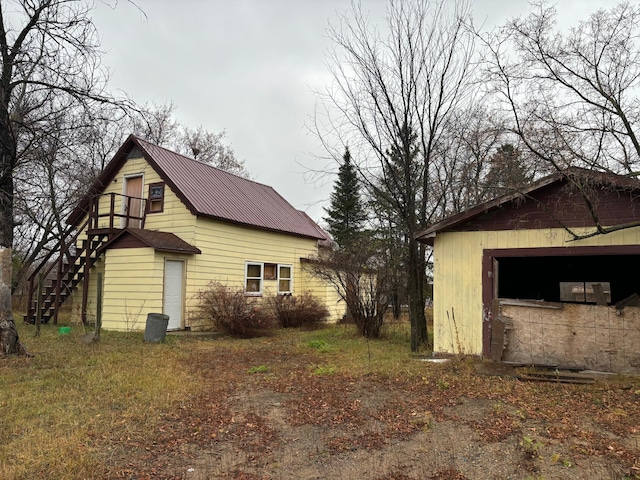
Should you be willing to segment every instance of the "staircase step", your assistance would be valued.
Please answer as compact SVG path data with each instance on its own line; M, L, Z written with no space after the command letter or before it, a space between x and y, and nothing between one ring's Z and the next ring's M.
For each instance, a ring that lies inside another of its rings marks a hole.
M55 314L58 309L72 293L85 277L84 272L86 268L90 268L100 259L102 252L97 251L110 239L110 233L102 233L87 239L77 240L63 248L72 249L73 253L68 251L63 254L62 262L59 270L56 274L56 279L42 289L41 311L43 323L47 323ZM30 314L24 315L24 322L35 323L37 300L31 299ZM55 261L60 263L60 257ZM55 289L59 290L58 295Z

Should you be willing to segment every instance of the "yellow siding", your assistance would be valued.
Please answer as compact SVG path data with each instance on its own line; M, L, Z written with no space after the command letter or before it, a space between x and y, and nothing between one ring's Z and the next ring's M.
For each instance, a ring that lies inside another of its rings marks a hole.
M312 275L311 271L303 266L302 272L303 278L303 282L305 289L311 292L314 296L323 301L329 311L329 322L336 322L342 319L346 312L346 306L333 287Z
M436 236L434 246L434 351L448 353L482 354L482 258L484 249L599 246L616 245L640 245L640 226L579 241L572 241L569 234L561 229L524 230L475 232L450 232L440 233ZM577 232L591 233L592 229L582 229Z
M250 262L292 264L292 294L297 295L309 290L316 294L323 300L336 301L326 287L322 287L317 280L303 272L301 258L306 258L317 254L317 240L254 229L238 225L220 222L205 218L198 218L196 224L196 237L194 243L203 253L190 258L190 272L187 279L187 320L192 316L199 292L205 290L211 282L218 282L243 289L245 277L245 263ZM263 293L272 294L277 293L277 280L264 280Z
M162 313L163 277L164 262L162 256L155 253L153 248L142 248L113 249L106 251L105 262L105 270L103 310L102 324L105 329L116 330L142 330L145 326L147 313Z
M104 280L104 273L105 269L104 258L100 258L94 265L90 272L89 285L87 304L87 321L93 324L96 318L96 309L98 293L97 286L98 274L101 273ZM75 322L81 322L82 293L83 291L83 282L81 281L74 291L71 297L68 301L70 301L72 306L72 317Z
M103 325L105 329L120 330L144 330L147 312L162 312L164 273L164 258L172 258L186 261L185 326L195 325L194 314L198 293L206 288L213 281L240 288L244 286L245 262L292 264L292 291L294 295L309 291L325 302L334 321L342 317L344 309L333 289L303 271L300 259L317 255L317 240L260 230L193 216L171 189L165 184L163 212L147 214L145 229L171 232L203 251L201 255L178 255L162 254L150 248L109 249L92 271L89 282L88 312L90 321L95 320L97 289L97 270L104 273ZM143 158L134 158L126 161L114 179L106 188L100 202L100 213L108 213L110 206L109 194L115 193L115 213L122 213L122 201L126 177L143 175L143 197L147 197L150 184L163 181ZM80 315L82 284L79 284L73 299L73 311L79 320ZM277 280L264 280L264 293L276 293ZM98 227L109 227L108 218L102 218ZM114 226L120 228L120 220L116 219ZM87 237L80 235L79 241Z
M165 184L164 197L164 207L163 212L148 214L146 218L145 229L166 231L174 233L187 242L192 243L194 236L195 218L170 188ZM106 188L104 192L107 195L115 192L115 213L122 213L122 197L124 193L125 177L143 174L143 197L147 198L149 185L153 183L162 182L162 180L155 170L142 158L128 159L115 178ZM103 196L100 200L100 212L109 212L109 196ZM108 218L102 218L100 227L108 227ZM118 222L115 227L121 227Z

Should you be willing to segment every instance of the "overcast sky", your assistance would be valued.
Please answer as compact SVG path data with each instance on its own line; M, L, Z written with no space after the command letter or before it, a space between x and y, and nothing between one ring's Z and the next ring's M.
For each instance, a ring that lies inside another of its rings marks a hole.
M186 126L195 127L201 125L211 132L227 131L227 140L255 180L272 186L295 207L305 211L316 221L321 221L335 178L331 176L310 183L308 169L323 168L327 163L316 159L326 154L308 128L316 100L314 90L321 90L330 80L325 62L329 42L326 35L327 22L335 22L338 13L348 13L351 0L133 0L143 13L125 0L104 0L96 3L94 18L105 53L103 62L111 72L110 89L123 91L137 103L153 102L157 105L174 102L176 119ZM524 0L475 0L473 8L475 20L491 27L528 12L529 4ZM558 4L559 24L569 25L600 7L612 6L614 2L603 0L563 0ZM363 10L369 12L371 21L384 23L385 0L362 0Z

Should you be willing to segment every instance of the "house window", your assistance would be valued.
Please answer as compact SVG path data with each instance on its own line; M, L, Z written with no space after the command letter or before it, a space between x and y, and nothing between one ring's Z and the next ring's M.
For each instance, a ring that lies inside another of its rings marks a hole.
M148 213L158 213L163 211L164 203L164 183L154 183L149 185L148 204Z
M276 280L277 278L277 264L271 263L265 263L264 266L264 279L267 280Z
M263 289L276 290L278 294L290 294L292 290L292 265L269 263L247 262L245 276L245 293L258 295L263 293Z
M278 265L278 293L280 294L291 293L292 277L292 269L291 265Z
M260 294L262 291L262 280L263 264L259 263L246 263L245 288L245 292L249 294Z

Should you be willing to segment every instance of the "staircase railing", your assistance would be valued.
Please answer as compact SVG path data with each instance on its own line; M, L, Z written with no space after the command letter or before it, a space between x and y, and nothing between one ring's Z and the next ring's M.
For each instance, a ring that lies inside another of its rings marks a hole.
M69 251L70 246L76 244L80 234L84 232L89 223L89 217L81 226L68 229L62 236L55 247L51 249L28 278L28 302L27 313L25 319L33 319L36 312L36 306L33 298L35 291L37 277L47 279L56 266L58 269L57 277L59 278L63 268L65 254L70 261L72 255L66 255ZM59 298L60 290L60 281L56 281L56 294ZM55 262L50 262L51 257L57 253L59 255ZM54 311L54 324L57 324L57 307ZM39 304L37 308L43 308ZM82 251L84 247L80 247Z
M25 321L30 321L35 318L38 308L44 313L45 308L52 309L53 323L57 324L59 308L77 284L86 277L88 271L99 257L100 253L92 257L93 253L99 249L105 234L108 238L114 231L129 227L144 228L147 208L146 199L111 193L104 195L98 195L91 199L86 220L79 226L74 226L70 228L62 235L55 248L51 249L28 278L28 303ZM38 279L47 280L57 266L56 279L53 285L47 289L38 302L34 301ZM100 212L101 200L104 196L109 199L108 203L109 207L106 212ZM121 202L124 213L116 214L116 200L119 196L123 197ZM78 245L78 240L83 233L88 237ZM140 212L132 214L132 208L139 207ZM66 278L68 283L64 286L69 292L63 292L63 284ZM57 253L59 258L52 262L51 258ZM72 255L69 249L75 245L75 250ZM83 322L86 317L86 312L82 311ZM46 322L52 317L50 313L46 316ZM107 217L107 222L100 221ZM67 264L63 261L67 257ZM87 294L83 290L83 296Z

